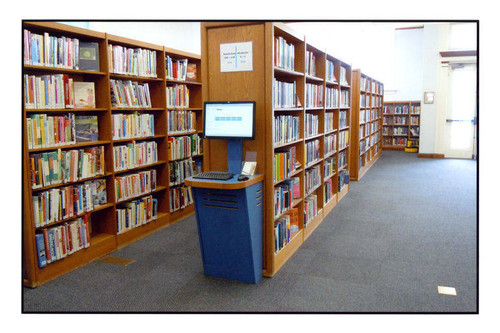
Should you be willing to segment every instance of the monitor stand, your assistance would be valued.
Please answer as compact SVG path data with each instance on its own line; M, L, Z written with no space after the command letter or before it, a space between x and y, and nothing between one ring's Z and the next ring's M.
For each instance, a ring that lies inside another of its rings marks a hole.
M240 174L242 167L243 145L243 139L227 139L227 150L228 172L235 174Z

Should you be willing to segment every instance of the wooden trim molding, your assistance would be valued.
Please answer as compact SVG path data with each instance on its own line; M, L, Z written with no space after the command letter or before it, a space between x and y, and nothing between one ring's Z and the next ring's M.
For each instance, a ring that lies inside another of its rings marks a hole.
M418 156L418 158L430 158L443 159L445 158L444 154L440 154L424 153L419 153Z
M465 50L463 51L441 51L440 54L441 57L456 57L473 56L477 56L477 51L475 50Z

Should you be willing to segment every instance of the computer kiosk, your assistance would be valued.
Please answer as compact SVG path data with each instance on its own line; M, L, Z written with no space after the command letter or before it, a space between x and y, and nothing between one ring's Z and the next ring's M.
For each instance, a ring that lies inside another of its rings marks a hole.
M243 146L243 139L255 139L255 102L205 102L204 109L204 136L208 139L215 138L228 140L228 172L232 177L224 180L190 177L186 179L186 185L191 186L193 192L200 245L205 275L230 279L250 283L257 283L262 277L263 192L263 185L264 175L251 175L241 178Z

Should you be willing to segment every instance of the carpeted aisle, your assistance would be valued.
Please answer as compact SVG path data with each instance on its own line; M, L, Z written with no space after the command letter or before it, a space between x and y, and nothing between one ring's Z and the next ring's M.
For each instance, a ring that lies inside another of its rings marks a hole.
M352 182L350 192L333 210L306 242L273 278L264 278L256 285L204 277L194 216L117 251L111 255L136 260L127 266L93 262L36 289L23 288L23 311L28 312L320 312L475 312L477 303L476 222L476 162L469 160L450 160L420 159L414 154L384 151L380 159L359 182ZM438 294L437 286L455 287L457 296Z

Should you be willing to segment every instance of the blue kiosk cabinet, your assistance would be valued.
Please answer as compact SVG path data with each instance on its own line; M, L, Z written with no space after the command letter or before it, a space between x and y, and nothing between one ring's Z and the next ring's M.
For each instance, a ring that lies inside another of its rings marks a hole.
M186 179L186 185L191 186L193 191L199 238L205 275L241 281L248 283L257 283L262 276L263 195L263 175L249 176L248 180L238 182L236 173L231 179L223 181L208 179L202 179L190 178Z

